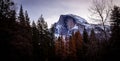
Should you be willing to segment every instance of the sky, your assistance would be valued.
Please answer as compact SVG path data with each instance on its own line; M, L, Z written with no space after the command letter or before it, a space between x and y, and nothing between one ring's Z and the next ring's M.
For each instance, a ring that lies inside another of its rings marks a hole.
M35 20L34 21L36 22L39 18L41 15L42 14L45 20L48 24L49 29L51 26L51 24L53 24L59 20L60 15L70 14L74 14L79 16L85 19L90 23L94 23L89 19L90 14L89 10L88 10L91 5L92 0L14 0L18 8L17 7L17 11L19 11L19 8L22 3L22 5L24 10L27 10L31 21ZM116 3L119 5L120 5L120 3L117 3L119 2L120 2L120 0L112 0L117 2L115 2Z

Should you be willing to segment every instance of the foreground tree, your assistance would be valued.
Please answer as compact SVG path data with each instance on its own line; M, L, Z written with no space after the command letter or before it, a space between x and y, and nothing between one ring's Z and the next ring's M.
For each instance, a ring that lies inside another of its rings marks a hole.
M11 41L13 41L13 37L15 37L14 33L16 30L16 26L15 28L16 22L15 23L16 17L16 13L15 9L11 9L11 7L14 7L14 2L10 0L0 0L0 46L1 50L0 53L1 59L0 60L4 60L2 59L5 58L7 59L3 59L7 61L8 60L15 60L11 57L12 55L10 54L12 54L11 50L12 52L11 48L12 50ZM15 31L12 31L13 30Z
M111 37L112 35L111 40L116 43L118 43L115 45L119 45L120 41L118 40L120 40L119 35L120 37L120 7L114 6L114 9L112 10L111 19L111 23L112 21L111 26L112 32Z
M18 21L21 25L25 26L26 25L25 18L22 5L21 4L19 12Z
M107 40L107 36L105 30L105 24L109 19L111 10L113 5L113 1L111 0L92 0L92 4L94 4L90 7L89 11L92 13L91 17L92 15L91 19L96 20L97 20L102 24L103 28L104 32L103 30L105 36L105 40Z
M36 61L40 61L40 57L39 59L40 55L40 51L39 42L39 32L36 25L34 21L32 23L32 28L31 26L32 30L32 39L33 51L33 60Z
M41 16L38 20L37 24L37 28L39 32L39 42L40 52L41 58L40 59L44 61L48 60L50 56L48 55L50 55L50 51L49 51L51 47L51 39L50 32L48 30L47 24L44 19L42 15Z
M1 13L0 18L0 41L1 45L0 43L1 48L1 52L0 52L2 57L1 59L2 61L2 58L7 58L3 60L9 61L7 60L15 61L32 60L32 48L31 40L30 38L32 37L27 36L29 35L23 32L27 32L25 30L25 28L16 22L16 14L14 2L10 0L0 0L0 15ZM23 30L24 28L24 31L21 30ZM30 57L31 59L29 59Z
M118 56L120 55L119 53L120 49L120 36L119 38L120 34L120 7L116 6L115 5L111 13L111 30L112 32L110 40L111 41L109 47L110 45L110 47L108 51L109 51L107 55L108 55L108 60L120 60ZM109 56L109 54L110 54L110 55ZM109 59L110 58L112 59Z

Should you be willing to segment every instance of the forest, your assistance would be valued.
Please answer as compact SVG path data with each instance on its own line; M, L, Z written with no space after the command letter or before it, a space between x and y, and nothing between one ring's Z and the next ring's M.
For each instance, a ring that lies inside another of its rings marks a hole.
M24 11L22 5L20 6L18 15L16 12L15 5L14 1L8 0L0 0L0 61L118 61L120 60L119 56L120 58L120 8L119 6L115 6L111 9L110 14L110 19L111 25L110 23L111 31L110 38L108 39L102 39L103 42L99 42L99 40L95 35L94 29L92 30L90 36L88 34L86 30L87 29L84 29L83 33L83 37L79 31L78 31L72 34L72 36L63 38L63 36L61 36L57 38L54 35L54 26L51 26L51 28L48 28L47 22L45 22L45 20L43 16L41 15L39 19L35 21L31 22L30 18L27 11Z

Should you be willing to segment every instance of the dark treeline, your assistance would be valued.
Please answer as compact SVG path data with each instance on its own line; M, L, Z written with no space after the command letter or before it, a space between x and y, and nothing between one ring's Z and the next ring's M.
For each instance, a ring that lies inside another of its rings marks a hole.
M54 32L50 33L50 31L53 29L49 30L48 29L46 21L45 23L43 16L42 18L42 14L41 16L37 22L37 23L36 25L34 21L31 26L30 23L30 19L26 10L25 13L21 4L19 12L17 15L15 9L15 5L13 1L9 0L0 0L0 49L1 47L0 52L0 57L1 55L0 61L9 61L7 60L14 61L45 61L51 58L52 60L52 57L51 56L55 54L52 54L54 50L53 51L53 47L54 49L53 44L54 46L53 41L53 35L52 33Z
M107 60L112 61L120 60L119 56L120 56L120 16L120 7L116 6L111 10L111 37L107 41L103 39L104 42L99 42L99 40L95 35L94 29L91 30L91 34L89 36L88 34L86 30L87 29L84 29L83 34L83 36L81 35L79 31L72 34L73 35L69 37L65 37L61 36L57 38L55 38L54 33L54 24L49 30L47 24L44 19L42 15L40 17L37 22L32 21L32 25L30 25L30 19L28 14L27 11L24 12L22 5L20 7L19 14L16 14L14 1L8 0L0 0L0 61L40 61L109 61Z

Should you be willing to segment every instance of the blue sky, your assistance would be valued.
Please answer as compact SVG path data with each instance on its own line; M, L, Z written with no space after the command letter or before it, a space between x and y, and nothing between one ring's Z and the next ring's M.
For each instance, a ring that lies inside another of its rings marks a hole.
M90 14L88 10L88 8L89 8L91 4L91 0L13 0L16 2L18 9L16 10L19 10L19 6L22 4L23 5L23 9L28 11L29 16L32 22L32 20L33 20L37 21L41 14L43 14L43 18L44 17L46 22L47 22L49 27L52 26L50 25L58 21L61 14L74 14L82 17L86 19L88 22L93 23L92 20L91 22L89 18L88 18ZM112 1L116 1L117 4L120 4L117 2L120 2L119 0L114 0Z

